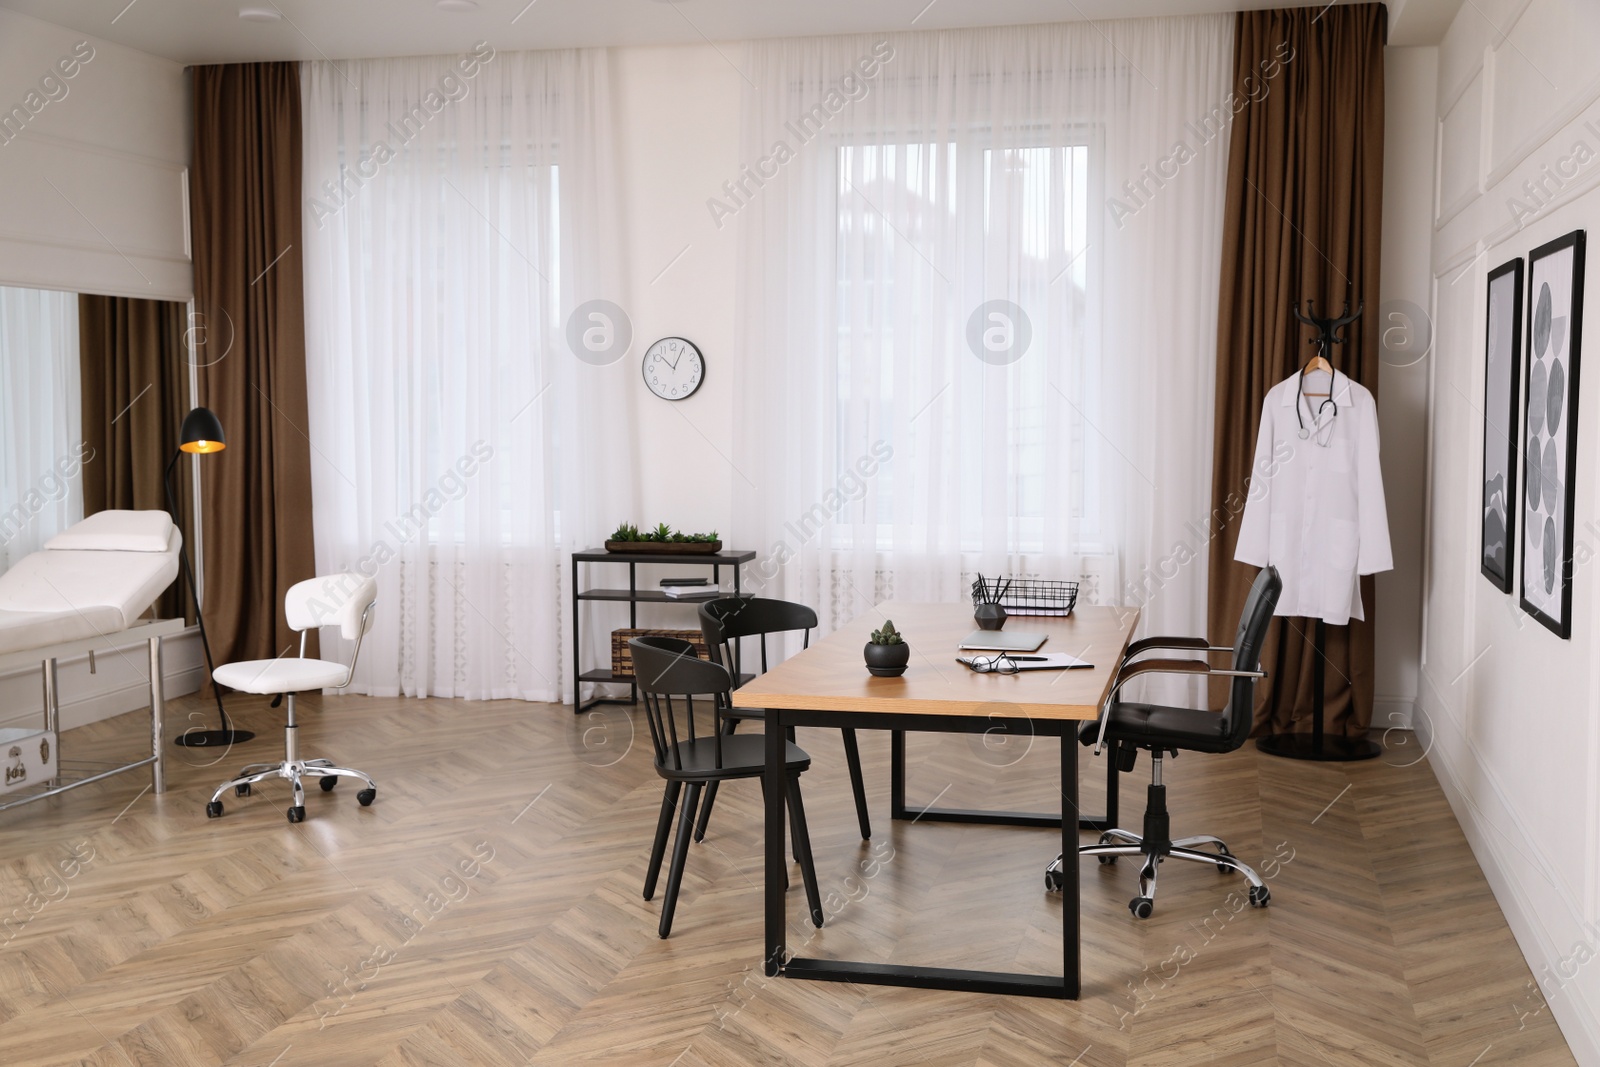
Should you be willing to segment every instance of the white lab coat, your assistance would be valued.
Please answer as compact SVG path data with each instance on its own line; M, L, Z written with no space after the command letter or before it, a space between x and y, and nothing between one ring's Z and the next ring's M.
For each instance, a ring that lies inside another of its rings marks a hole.
M1259 567L1276 565L1284 584L1275 615L1324 619L1327 624L1344 625L1352 618L1364 619L1358 577L1392 569L1393 563L1379 459L1379 440L1375 400L1369 390L1340 373L1334 375L1330 399L1338 408L1314 417L1323 397L1301 397L1299 373L1273 387L1266 396L1235 559ZM1328 391L1326 373L1306 375L1305 387L1308 392ZM1314 433L1307 439L1300 439L1301 422Z

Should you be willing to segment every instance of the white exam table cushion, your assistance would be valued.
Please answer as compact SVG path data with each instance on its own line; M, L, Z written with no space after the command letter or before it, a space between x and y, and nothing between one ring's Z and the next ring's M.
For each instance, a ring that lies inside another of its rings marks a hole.
M164 552L46 549L30 554L0 576L0 654L114 633L130 627L177 577L182 534L169 523L167 547Z
M45 544L45 550L68 550L163 553L169 551L169 542L174 526L169 515L162 511L105 510L92 515L50 538Z

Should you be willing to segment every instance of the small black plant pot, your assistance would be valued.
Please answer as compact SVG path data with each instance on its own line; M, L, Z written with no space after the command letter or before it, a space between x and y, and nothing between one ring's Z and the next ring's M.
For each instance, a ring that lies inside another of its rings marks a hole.
M905 673L910 657L910 646L904 643L892 644L876 644L868 642L864 648L864 657L867 668L872 675L880 677L897 677Z
M980 629L988 631L997 631L1002 629L1008 617L1007 613L1003 606L997 603L982 603L975 609L974 617Z

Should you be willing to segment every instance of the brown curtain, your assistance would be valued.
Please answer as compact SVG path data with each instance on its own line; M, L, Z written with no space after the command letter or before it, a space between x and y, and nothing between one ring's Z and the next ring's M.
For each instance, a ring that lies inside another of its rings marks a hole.
M227 449L202 460L205 614L217 662L275 656L293 643L281 609L287 587L314 574L304 338L301 238L301 122L298 72L293 62L192 67L193 129L191 200L197 329L204 330L196 362L200 403L216 412L226 433Z
M1221 270L1212 504L1220 529L1210 548L1209 630L1215 642L1231 644L1255 569L1234 561L1239 504L1245 497L1265 393L1293 373L1312 355L1311 332L1293 317L1294 306L1312 298L1320 315L1364 304L1364 315L1346 330L1347 341L1330 355L1336 367L1377 394L1380 346L1379 285L1386 9L1380 4L1243 12L1236 22L1235 93L1251 101L1236 116L1231 135ZM1365 577L1360 590L1367 621L1327 629L1325 715L1329 734L1362 737L1372 718L1374 583ZM1270 678L1257 688L1256 733L1308 730L1312 705L1313 619L1275 619L1262 659ZM1261 74L1276 58L1282 67L1262 90Z
M187 309L179 303L110 296L79 294L79 314L82 433L95 458L83 466L84 514L90 515L106 509L169 510L163 474L177 447L181 422L189 409L184 342ZM173 474L178 514L186 550L191 546L192 508L188 463L179 463ZM156 617L194 619L192 601L182 583L174 583L153 605Z

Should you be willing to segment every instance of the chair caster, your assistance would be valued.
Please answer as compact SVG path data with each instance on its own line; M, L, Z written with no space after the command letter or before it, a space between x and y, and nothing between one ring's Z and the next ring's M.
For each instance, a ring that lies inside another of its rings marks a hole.
M1114 855L1100 855L1096 857L1102 866L1115 866L1118 857Z
M300 823L304 821L305 817L305 808L302 806L292 806L287 809L288 819L290 823Z
M1141 919L1148 919L1153 913L1153 900L1148 897L1135 897L1129 904L1130 911L1135 918Z
M1267 907L1270 901L1270 892L1267 886L1264 885L1260 886L1252 886L1249 892L1249 902L1251 906L1261 908Z
M336 776L324 776L319 781L320 789L324 792L332 792L334 789L338 780Z
M1064 873L1057 865L1053 864L1045 870L1045 884L1047 892L1056 893L1063 891L1064 887Z
M363 807L367 807L371 805L375 799L376 795L376 788L368 788L362 790L357 793L357 799L359 804Z
M251 795L252 791L252 786L248 783L235 786L235 797L247 797Z
M206 813L209 818L219 818L223 813L223 806L221 802L215 800L208 803L206 807Z
M1226 874L1235 872L1235 868L1227 864L1221 863L1216 864L1218 872ZM1218 850L1219 854L1233 859L1234 855L1225 845L1219 845Z

